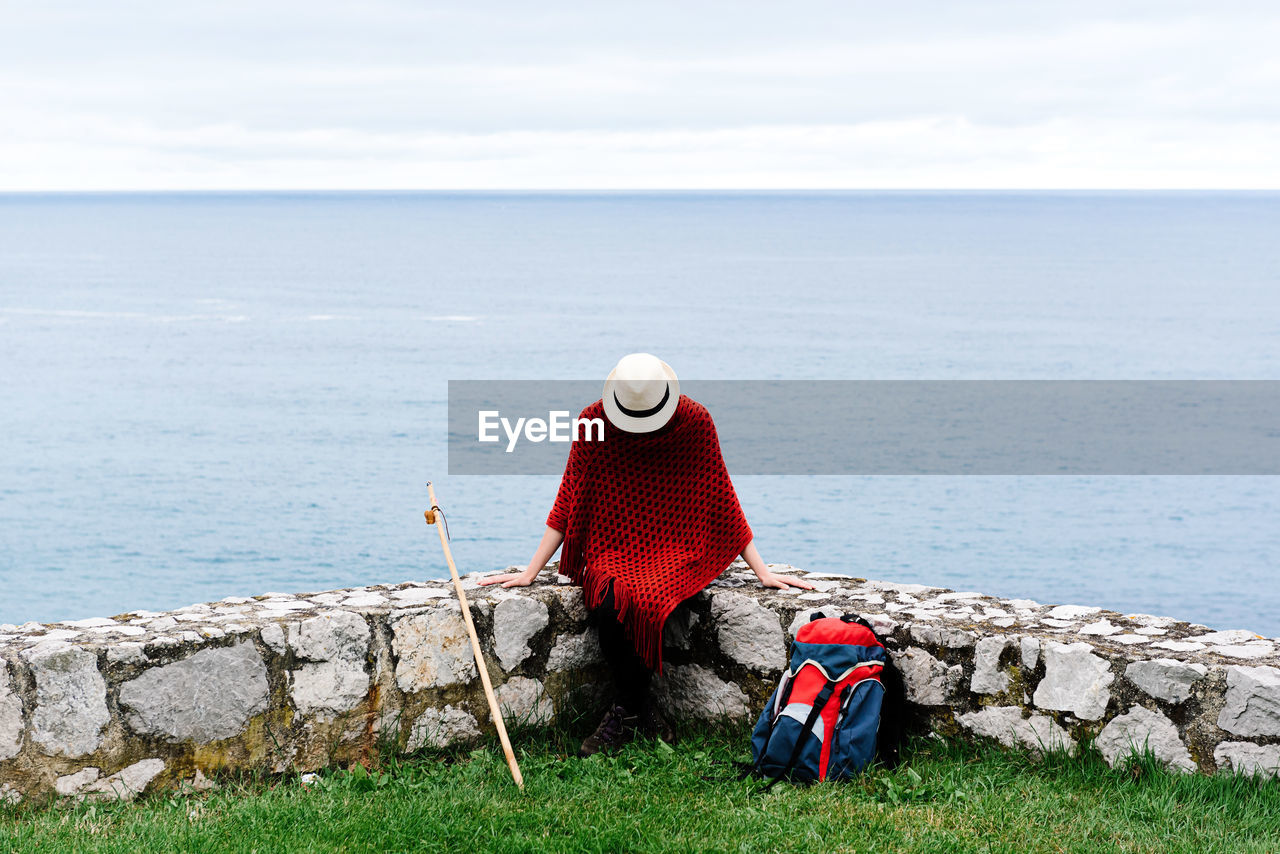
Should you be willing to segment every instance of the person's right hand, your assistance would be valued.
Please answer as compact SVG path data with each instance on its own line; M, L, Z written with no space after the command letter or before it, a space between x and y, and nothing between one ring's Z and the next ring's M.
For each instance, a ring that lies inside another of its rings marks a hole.
M504 588L523 586L529 586L536 580L538 573L526 570L518 573L506 573L480 578L479 583L482 587L501 583Z

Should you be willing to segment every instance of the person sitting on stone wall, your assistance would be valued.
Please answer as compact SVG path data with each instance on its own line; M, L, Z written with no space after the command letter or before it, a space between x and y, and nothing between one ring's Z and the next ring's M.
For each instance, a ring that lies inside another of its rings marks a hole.
M813 588L809 582L772 573L762 561L725 466L713 422L706 408L680 392L678 380L670 366L649 353L625 355L606 379L602 398L581 411L580 419L606 419L603 440L574 439L557 496L538 548L525 571L488 577L480 582L510 587L530 585L561 545L560 571L581 587L618 695L593 734L582 743L581 756L620 746L639 732L670 739L670 728L650 700L650 673L661 670L663 627L668 616L682 602L702 590L740 554L766 588Z

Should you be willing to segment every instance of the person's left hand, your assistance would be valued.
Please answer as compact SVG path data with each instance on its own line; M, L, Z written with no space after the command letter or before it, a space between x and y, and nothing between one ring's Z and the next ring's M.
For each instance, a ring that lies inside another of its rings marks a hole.
M810 582L801 578L767 572L763 575L757 575L762 585L767 588L784 589L791 587L802 589L814 589L814 585Z

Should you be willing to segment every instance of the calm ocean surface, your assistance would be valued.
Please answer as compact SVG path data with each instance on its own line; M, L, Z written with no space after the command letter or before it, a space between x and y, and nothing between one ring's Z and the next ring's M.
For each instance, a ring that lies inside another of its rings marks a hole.
M77 618L272 591L304 591L444 575L438 542L422 522L425 480L435 480L463 572L528 561L557 486L557 477L447 477L445 470L446 379L602 378L621 354L644 349L669 360L696 399L696 379L1280 379L1280 194L943 194L795 194L514 195L374 194L0 196L0 623ZM738 490L766 560L843 573L1175 616L1280 636L1280 477L737 477Z

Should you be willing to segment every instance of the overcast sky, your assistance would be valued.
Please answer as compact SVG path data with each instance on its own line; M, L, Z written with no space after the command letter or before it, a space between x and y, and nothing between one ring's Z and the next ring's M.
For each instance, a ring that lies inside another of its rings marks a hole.
M280 0L185 2L0 0L0 189L519 188L1280 188L1280 2L1076 1L1068 2L819 2L543 0L507 3Z

